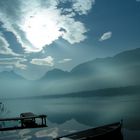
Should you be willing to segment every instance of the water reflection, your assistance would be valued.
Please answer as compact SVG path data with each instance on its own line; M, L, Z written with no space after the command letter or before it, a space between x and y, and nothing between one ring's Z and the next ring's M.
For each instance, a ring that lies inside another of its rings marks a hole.
M138 99L139 99L139 97L134 95L128 96L122 96L108 97L100 98L102 97L78 98L63 98L41 99L37 99L15 100L5 100L3 101L6 106L10 111L10 112L7 117L14 117L19 115L20 113L25 112L34 112L37 114L44 114L48 115L48 120L57 124L62 124L73 118L75 120L81 124L83 124L86 126L91 127L95 127L110 123L115 122L122 119L124 120L124 125L123 125L125 129L134 130L140 130L140 124L137 122L140 122L140 114L139 107L140 103ZM128 135L124 136L129 140ZM73 131L72 129L71 127L71 131Z

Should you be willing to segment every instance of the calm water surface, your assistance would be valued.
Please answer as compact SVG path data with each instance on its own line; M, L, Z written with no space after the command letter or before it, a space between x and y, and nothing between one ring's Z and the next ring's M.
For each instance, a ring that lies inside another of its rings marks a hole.
M139 108L140 104L140 96L136 95L128 95L130 96L126 96L104 97L98 97L82 98L78 97L68 98L62 98L40 99L24 99L7 100L3 100L3 101L7 108L10 112L8 113L6 117L10 117L19 116L20 113L25 112L33 112L37 114L45 114L48 116L48 120L54 123L60 124L65 122L66 121L73 119L77 120L79 123L93 127L105 124L114 122L123 119L124 123L124 129L125 127L124 134L124 139L129 140L133 139L134 140L140 139L139 131L140 129L140 112Z

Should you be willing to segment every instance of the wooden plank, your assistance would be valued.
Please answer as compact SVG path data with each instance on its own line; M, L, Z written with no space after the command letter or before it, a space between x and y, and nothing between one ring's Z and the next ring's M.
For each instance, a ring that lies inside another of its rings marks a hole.
M0 128L0 131L7 131L14 130L23 129L34 128L38 128L47 127L47 125L36 125L38 126L25 127L16 126L12 127Z
M0 121L15 121L27 119L40 118L46 118L48 116L44 115L37 115L33 116L27 117L22 117L8 118L0 118Z
M20 117L16 117L14 118L0 118L0 121L9 121L14 120L12 121L21 120L21 118Z

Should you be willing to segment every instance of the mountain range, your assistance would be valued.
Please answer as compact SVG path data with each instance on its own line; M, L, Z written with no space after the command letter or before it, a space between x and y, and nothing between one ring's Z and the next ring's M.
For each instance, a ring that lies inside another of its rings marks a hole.
M9 93L9 88L11 92L24 92L24 94L22 95L29 94L36 95L41 94L39 95L59 94L63 94L67 93L85 91L94 90L107 88L111 88L140 85L140 49L140 48L137 48L137 49L126 51L118 54L113 57L102 58L98 58L81 64L75 67L69 72L58 69L54 69L50 71L49 71L42 77L38 80L34 81L30 81L23 78L22 76L18 75L12 71L8 72L1 72L0 75L0 81L1 85L0 92L5 92Z
M74 68L69 72L63 71L59 69L55 69L46 73L39 81L41 83L45 81L47 83L46 86L46 91L44 92L50 91L51 88L51 92L54 93L57 91L57 93L64 93L80 91L102 89L106 88L123 87L128 86L139 85L140 83L140 78L139 80L140 74L140 48L137 48L137 49L126 51L116 55L114 57L100 58L83 63L79 65Z

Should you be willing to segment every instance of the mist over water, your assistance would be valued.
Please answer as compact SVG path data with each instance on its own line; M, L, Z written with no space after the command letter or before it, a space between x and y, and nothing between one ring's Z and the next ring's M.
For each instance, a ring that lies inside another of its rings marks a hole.
M137 118L140 116L140 112L138 112L139 102L138 96L132 95L133 96L115 97L103 97L105 98L98 97L82 98L78 97L72 98L63 98L45 99L41 99L11 100L5 101L5 103L10 112L7 116L16 116L23 112L27 112L30 111L39 114L44 113L42 114L47 114L49 119L55 122L61 123L69 119L74 118L83 123L85 123L89 125L94 125L102 123L112 122L116 120L124 119L124 121L127 119ZM137 116L134 115L137 114Z
M139 109L140 103L140 96L136 95L123 95L125 96L105 97L101 97L97 96L93 97L85 97L87 98L79 97L64 97L60 98L40 99L23 99L3 100L3 102L9 110L10 112L4 117L12 117L19 116L20 113L25 112L32 112L36 114L46 114L48 117L48 121L50 121L59 125L66 122L67 121L73 119L80 123L80 124L84 124L85 126L94 127L106 124L115 122L120 120L123 119L123 126L125 130L125 137L131 140L130 137L128 138L128 135L132 135L131 137L134 137L130 132L139 132L140 128L140 113ZM135 135L136 138L139 135Z

